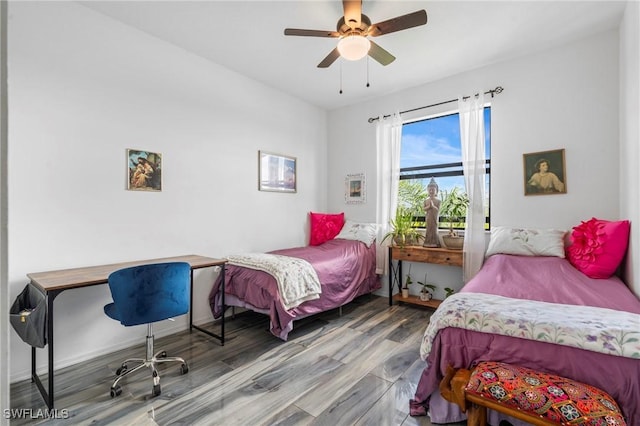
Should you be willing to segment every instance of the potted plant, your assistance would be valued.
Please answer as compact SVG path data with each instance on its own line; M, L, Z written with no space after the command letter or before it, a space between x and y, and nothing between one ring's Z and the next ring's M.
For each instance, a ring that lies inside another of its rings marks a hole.
M399 207L397 209L395 218L390 221L390 224L392 229L383 237L382 242L390 238L392 239L393 243L401 247L414 244L424 238L414 226L413 214L409 210Z
M451 288L447 287L445 289L444 287L445 293L445 299L453 294L454 294L455 290Z
M420 292L420 300L424 301L428 301L432 299L433 297L433 293L436 289L437 287L435 285L427 283L427 275L425 272L425 275L424 282L418 282L418 284L422 285L422 288Z
M462 249L464 242L464 236L459 235L457 231L453 229L453 224L458 222L466 216L469 203L469 199L466 193L458 187L454 187L449 193L444 192L443 200L440 207L439 214L442 219L449 224L449 230L448 234L442 237L445 245L450 249Z

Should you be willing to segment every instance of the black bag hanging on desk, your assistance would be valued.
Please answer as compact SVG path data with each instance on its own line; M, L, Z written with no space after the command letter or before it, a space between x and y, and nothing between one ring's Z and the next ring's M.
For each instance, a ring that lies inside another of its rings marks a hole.
M33 285L29 283L17 297L10 309L10 322L14 329L23 341L34 347L42 348L46 345L47 307L46 298L45 294Z

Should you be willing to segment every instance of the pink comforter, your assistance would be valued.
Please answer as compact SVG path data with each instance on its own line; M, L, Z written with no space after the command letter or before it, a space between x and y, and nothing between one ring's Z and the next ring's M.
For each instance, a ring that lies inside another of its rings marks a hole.
M475 366L479 361L498 361L517 364L538 370L557 374L590 384L607 391L619 404L629 425L640 426L640 359L619 357L559 345L455 328L447 328L440 331L427 358L427 365L421 376L411 407L412 414L425 413L428 407L432 423L446 423L459 421L465 418L457 407L444 401L439 395L438 386L448 365L467 368ZM618 277L607 279L591 279L574 268L567 260L554 257L533 257L502 255L495 255L487 259L482 269L461 291L500 295L513 298L526 299L555 303L601 307L640 314L640 302Z
M379 289L381 285L379 278L375 273L375 243L368 247L361 241L334 239L320 245L277 250L269 253L301 258L308 261L316 271L321 284L322 293L319 299L305 302L295 308L287 310L283 307L275 278L265 272L227 264L225 276L225 305L230 306L239 306L269 314L271 322L270 331L277 337L286 340L295 320L341 306L351 301L356 297ZM220 279L214 283L209 299L214 318L219 318L222 314L220 303Z

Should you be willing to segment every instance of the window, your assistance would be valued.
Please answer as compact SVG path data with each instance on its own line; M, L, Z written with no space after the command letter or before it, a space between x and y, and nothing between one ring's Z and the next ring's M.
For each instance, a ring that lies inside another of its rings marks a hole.
M427 196L426 186L433 176L439 187L439 196L441 200L456 187L463 192L465 187L463 174L459 119L459 113L448 114L435 116L403 124L401 146L399 198L398 203L399 207L407 209L413 213L415 220L414 227L425 227L423 204ZM485 197L485 229L489 229L490 221L489 207L490 183L490 147L491 111L489 106L484 108L485 131L486 176ZM459 223L457 227L464 228L464 223ZM445 225L440 220L440 228Z

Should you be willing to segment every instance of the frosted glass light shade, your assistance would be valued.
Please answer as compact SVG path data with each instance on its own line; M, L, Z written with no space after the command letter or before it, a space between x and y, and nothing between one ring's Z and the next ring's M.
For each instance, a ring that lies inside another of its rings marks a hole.
M368 54L371 44L367 38L359 35L350 35L342 38L338 43L337 48L341 56L345 59L353 61L361 59Z

